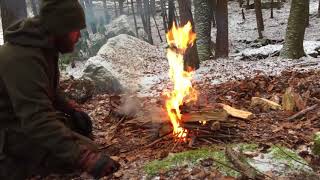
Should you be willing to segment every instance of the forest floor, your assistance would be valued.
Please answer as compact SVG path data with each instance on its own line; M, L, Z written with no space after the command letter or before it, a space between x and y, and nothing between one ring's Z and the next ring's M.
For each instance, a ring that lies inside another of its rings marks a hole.
M308 173L309 179L320 179L318 172L320 167L319 161L312 154L310 150L314 133L320 131L320 106L291 121L286 118L298 112L298 108L294 111L268 110L258 106L251 106L251 97L262 97L268 99L280 99L288 87L292 87L296 93L301 96L303 106L299 108L304 109L319 103L320 95L320 84L318 80L320 77L320 71L296 72L284 72L279 76L272 76L258 75L253 78L235 81L231 81L217 85L208 84L204 86L195 86L199 92L202 105L207 106L216 103L223 103L241 109L245 109L255 114L251 120L243 120L230 117L228 119L234 126L229 129L229 135L220 137L219 131L212 137L216 137L216 142L195 140L191 147L189 143L180 142L178 144L170 134L161 139L157 134L157 127L143 126L149 122L159 120L166 115L153 113L146 116L142 116L137 115L141 112L135 112L138 118L127 118L119 123L120 118L110 118L109 113L114 107L110 103L110 96L106 94L96 96L81 105L83 109L87 110L94 120L94 130L95 140L101 148L121 163L122 167L117 173L107 178L116 179L218 179L234 179L226 176L221 173L214 170L217 163L213 162L208 164L204 163L200 163L192 166L187 164L182 166L176 165L168 169L159 167L158 171L150 173L147 168L150 161L165 159L178 152L184 152L205 147L223 149L228 145L243 143L248 144L256 144L259 148L258 152L245 155L249 157L257 157L259 153L274 145L288 148L295 152L303 158L309 167L313 169L312 173ZM149 98L139 98L140 111L146 111L157 108L163 108L163 102L161 99L155 102ZM298 179L299 175L303 178L308 179L304 173L298 171L291 174L282 175L281 179ZM71 175L66 177L56 176L47 177L47 179L64 178L86 179L89 177L84 174L80 176L76 175ZM275 172L274 174L275 169L263 173L275 180L280 178ZM209 161L210 157L206 159L199 159L203 162ZM150 143L157 141L154 145Z
M237 2L233 1L229 3L230 44L231 58L227 59L211 60L202 63L201 68L197 72L194 84L199 93L200 104L205 107L218 103L224 103L236 108L252 112L255 116L249 120L244 120L231 117L226 118L232 127L224 129L224 133L218 130L213 136L215 141L207 141L195 138L192 143L177 141L171 134L165 135L172 129L169 127L159 127L159 123L168 118L163 110L164 98L160 95L163 90L167 89L168 79L167 75L168 67L166 62L156 61L164 57L155 57L157 71L152 69L146 74L140 74L147 82L137 82L144 88L139 93L139 97L124 95L120 97L130 100L129 104L137 105L133 117L118 118L108 115L114 108L111 100L115 97L108 94L95 95L79 106L88 111L94 122L94 135L95 141L101 149L120 162L122 167L117 173L104 179L233 179L232 168L224 167L228 170L221 171L221 165L210 152L223 152L228 145L239 145L243 144L252 145L256 147L244 153L247 159L255 159L261 161L268 159L267 150L274 146L286 148L291 151L283 150L285 158L296 161L285 161L271 167L272 161L262 164L252 163L250 164L266 175L266 179L319 179L320 162L311 152L314 133L320 131L320 105L292 121L286 119L300 110L319 104L320 94L320 71L316 70L320 67L319 58L305 57L299 60L290 61L279 58L269 57L265 59L245 60L236 60L233 55L248 48L254 49L251 44L258 37L256 28L254 10L245 10L246 20L242 20L241 11ZM279 10L275 9L274 19L268 18L270 10L263 10L265 22L265 37L282 43L285 35L286 25L290 7L289 3L285 3L284 7ZM251 105L251 97L260 97L277 101L281 104L282 97L288 87L292 87L301 98L298 108L293 111L271 110ZM310 25L307 29L305 40L319 41L319 20L316 16L317 0L311 0L310 11ZM76 174L68 175L52 175L43 179L91 179L85 174ZM308 166L300 171L291 171L283 174L279 171L285 171L293 164ZM62 89L71 91L72 80L62 82ZM162 46L158 38L154 38L157 45ZM213 41L215 36L215 28L212 32ZM156 31L153 27L154 37L157 37ZM147 78L155 80L150 83ZM161 19L157 16L158 25ZM206 151L209 147L210 154ZM163 37L165 32L161 30ZM232 166L229 162L226 166ZM222 158L224 163L226 158Z

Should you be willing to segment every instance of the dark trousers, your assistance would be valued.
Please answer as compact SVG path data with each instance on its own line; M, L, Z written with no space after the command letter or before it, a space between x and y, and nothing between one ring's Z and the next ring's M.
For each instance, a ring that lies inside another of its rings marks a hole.
M31 142L25 136L14 131L7 130L5 134L0 132L0 138L5 138L4 139L4 144L0 145L0 180L21 180L37 175L44 176L48 175L52 173L60 173L58 174L70 173L74 171L75 167L66 166L62 166L58 161L45 150L38 145ZM66 126L73 130L79 144L84 144L89 147L95 149L96 147L93 142L89 139L75 132L77 132L73 125L73 120L69 119L71 122L64 122Z

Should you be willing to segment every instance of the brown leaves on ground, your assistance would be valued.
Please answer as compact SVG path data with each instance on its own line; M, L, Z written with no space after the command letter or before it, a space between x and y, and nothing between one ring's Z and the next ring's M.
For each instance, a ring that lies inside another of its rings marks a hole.
M257 143L261 144L278 143L291 148L297 148L303 145L310 145L312 135L316 132L320 130L320 110L316 109L307 113L302 117L292 122L285 119L297 112L290 112L278 110L270 110L266 111L256 106L251 106L251 97L259 97L275 101L280 104L283 95L288 87L292 88L297 97L296 99L299 110L313 105L319 103L316 99L320 99L320 72L311 71L313 72L285 72L277 77L259 75L252 79L246 79L239 81L228 82L219 85L203 84L195 86L200 93L201 105L219 103L226 104L239 109L247 110L254 113L255 117L250 120L241 120L230 117L231 122L235 123L237 127L232 134L235 135L231 138L225 138L229 143L242 142ZM141 106L138 113L142 113L144 118L140 119L128 118L117 127L116 125L120 119L114 118L110 118L109 113L111 109L110 102L110 97L107 93L101 95L97 95L82 104L82 108L90 113L90 115L94 120L94 129L95 141L100 145L101 150L105 151L119 160L122 166L121 170L111 178L116 179L140 179L145 175L142 167L147 162L156 159L161 159L165 157L171 152L178 152L194 148L182 143L177 144L173 141L172 136L166 136L153 146L146 146L159 138L159 130L162 127L153 126L148 122L158 121L168 117L161 111L162 102L160 98L140 98L139 102ZM163 174L159 177L169 178L180 177L187 177L191 173L196 174L201 178L231 179L233 178L224 177L213 169L209 174L201 168L196 167L191 172L187 171L183 167L173 171L171 176ZM196 147L207 146L211 142L199 141ZM157 110L158 115L154 115ZM115 127L118 131L113 131Z

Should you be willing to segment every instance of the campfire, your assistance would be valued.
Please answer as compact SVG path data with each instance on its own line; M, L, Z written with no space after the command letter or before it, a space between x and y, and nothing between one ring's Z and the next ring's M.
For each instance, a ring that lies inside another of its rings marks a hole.
M191 82L194 71L190 69L190 71L184 71L184 54L188 47L192 46L194 41L195 41L196 35L192 30L191 22L188 22L185 26L181 27L177 27L174 22L172 29L167 33L167 41L169 45L167 52L167 56L169 63L170 68L169 73L170 78L173 83L173 90L166 94L167 98L166 103L166 109L173 127L173 132L175 137L184 139L187 135L188 131L181 126L182 115L181 113L180 106L187 102L191 102L197 100L197 94L196 90L192 86L192 82Z
M219 130L227 130L225 136L220 132L220 136L227 137L231 134L230 129L231 128L235 127L231 120L227 122L228 116L231 115L245 119L251 119L252 113L238 110L224 104L200 105L197 102L198 96L198 92L192 85L192 79L195 71L189 67L187 71L184 68L184 54L188 48L192 47L197 35L192 30L192 26L189 21L184 27L177 27L174 23L171 30L167 34L167 40L169 47L167 50L167 56L170 68L169 71L169 77L173 84L173 89L169 92L165 93L166 100L165 104L166 110L173 128L173 136L179 141L192 141L195 137L200 138L211 139L212 141L216 141L213 134Z
M203 141L213 143L224 141L232 138L239 127L237 127L239 118L246 120L252 118L253 113L236 109L228 105L219 103L201 103L199 100L201 92L199 92L193 87L192 80L195 73L194 69L188 68L185 71L184 60L185 54L188 48L192 47L197 35L192 30L192 26L189 21L184 27L177 27L175 23L167 34L167 41L169 46L167 50L167 57L169 64L169 76L173 86L169 91L163 92L164 102L151 107L144 107L141 114L129 113L123 110L133 109L128 107L128 102L123 98L119 96L112 96L110 99L110 110L109 117L115 117L117 123L115 129L116 132L120 124L125 121L126 124L138 125L144 129L150 129L150 131L157 131L154 142L148 145L153 145L165 138L171 135L177 143L188 142L191 147L195 141ZM138 102L131 103L135 109ZM140 110L130 110L130 112L135 112ZM165 129L163 134L161 128ZM235 118L228 118L230 117L237 117ZM169 125L170 129L167 128ZM154 121L157 117L158 119Z

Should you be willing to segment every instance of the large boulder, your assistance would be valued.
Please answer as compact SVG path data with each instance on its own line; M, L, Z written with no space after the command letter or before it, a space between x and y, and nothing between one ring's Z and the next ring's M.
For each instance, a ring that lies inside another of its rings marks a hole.
M111 38L121 34L127 34L133 36L135 36L134 30L131 27L127 16L126 15L122 15L112 21L106 27L106 36L107 38Z
M92 57L87 62L76 62L75 68L67 67L66 72L70 75L77 79L84 77L87 72L94 72L91 68L91 63L98 67L102 66L106 71L110 72L115 79L117 79L122 86L124 91L128 90L131 91L146 94L150 93L151 89L155 84L159 84L163 79L168 78L168 64L164 49L150 44L138 38L126 34L122 34L115 37L108 39L107 43L101 48L96 56ZM106 80L100 80L100 82L109 82L106 84L114 84L112 80L110 82ZM113 89L113 87L109 87L106 89ZM106 72L108 78L110 74Z
M122 87L118 80L104 67L102 65L90 64L84 69L84 74L83 74L81 79L87 80L91 81L94 86L95 93L106 93L117 94L121 93L122 89Z
M119 80L122 85L131 90L137 90L142 88L140 87L145 87L141 79L146 78L150 75L159 73L163 72L167 72L168 67L166 58L165 51L138 38L126 34L122 34L108 40L106 44L100 49L97 56L104 60L102 64L110 70ZM99 60L99 58L95 58L91 60ZM150 83L149 79L147 82Z

